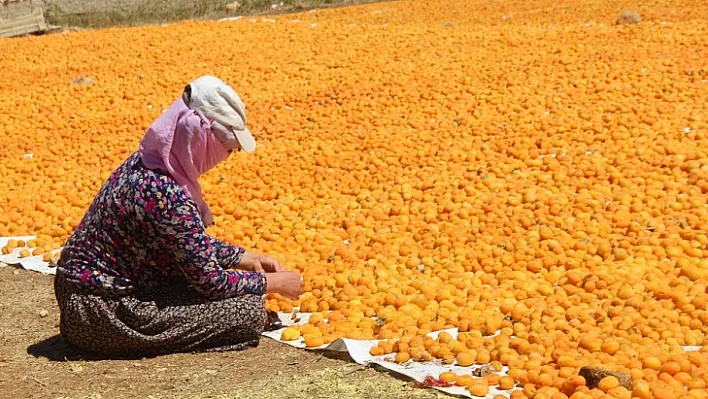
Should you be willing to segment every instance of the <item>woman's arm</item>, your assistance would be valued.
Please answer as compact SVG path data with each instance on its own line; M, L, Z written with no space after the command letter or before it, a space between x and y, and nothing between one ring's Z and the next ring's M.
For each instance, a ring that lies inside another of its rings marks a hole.
M237 268L243 270L270 273L276 273L286 271L276 259L267 256L248 251L242 247L229 244L216 238L212 237L212 241L217 249L217 258L222 268L231 269Z
M214 238L206 233L197 208L193 201L183 196L163 196L159 205L155 208L156 212L151 215L157 231L160 235L159 239L166 252L172 254L177 265L187 279L200 294L211 299L223 299L248 294L264 295L266 291L267 285L266 277L263 273L225 270L231 266L227 263L240 262L237 248L215 243ZM221 264L222 260L226 260L226 264Z
M227 243L212 236L211 238L212 242L216 249L217 258L222 268L227 269L233 269L238 267L246 251L243 247Z

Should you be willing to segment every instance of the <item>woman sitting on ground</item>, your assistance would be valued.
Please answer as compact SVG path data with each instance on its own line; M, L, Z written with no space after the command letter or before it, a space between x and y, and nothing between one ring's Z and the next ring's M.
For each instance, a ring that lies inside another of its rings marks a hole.
M181 97L148 128L141 142L139 151L130 156L109 178L94 200L80 224L68 240L61 254L55 279L55 290L60 312L60 331L70 345L81 351L100 356L141 357L177 352L238 350L257 345L267 322L264 298L265 293L277 293L296 300L303 291L302 279L297 273L285 271L276 260L221 241L206 234L205 228L213 223L211 213L203 198L197 178L225 160L235 151L254 152L255 140L247 129L245 107L233 89L217 78L204 76L189 84Z

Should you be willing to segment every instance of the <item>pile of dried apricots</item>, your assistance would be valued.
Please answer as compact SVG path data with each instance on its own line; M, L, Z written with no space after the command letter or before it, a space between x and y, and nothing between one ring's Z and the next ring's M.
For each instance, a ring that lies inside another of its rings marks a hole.
M269 310L313 312L307 325L287 329L283 339L304 338L307 346L318 346L342 337L382 340L371 354L391 354L399 362L439 359L446 364L509 366L508 376L440 375L441 379L467 388L472 395L485 396L491 385L513 390L512 398L708 398L708 205L708 9L687 0L660 0L637 9L643 20L640 24L618 26L613 23L627 1L498 1L426 0L398 2L228 22L191 22L0 41L0 147L0 236L39 235L33 245L37 254L55 250L74 229L107 175L135 150L145 129L180 93L186 82L208 73L232 83L248 106L249 125L260 143L255 155L237 155L202 178L203 188L217 220L212 235L277 257L289 268L302 272L307 292L297 301L269 297ZM633 382L627 388L611 375L591 389L577 371L587 364L629 374ZM457 326L461 335L427 338L427 332Z

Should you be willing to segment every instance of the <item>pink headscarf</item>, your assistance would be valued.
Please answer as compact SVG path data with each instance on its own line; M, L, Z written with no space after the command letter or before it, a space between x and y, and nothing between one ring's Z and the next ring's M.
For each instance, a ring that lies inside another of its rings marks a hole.
M187 106L181 97L147 129L140 145L139 153L145 166L151 169L160 169L169 173L185 191L196 203L200 212L203 223L207 226L213 225L213 216L202 195L201 188L197 179L218 164L228 158L229 153L212 132L210 128L210 121L205 117Z

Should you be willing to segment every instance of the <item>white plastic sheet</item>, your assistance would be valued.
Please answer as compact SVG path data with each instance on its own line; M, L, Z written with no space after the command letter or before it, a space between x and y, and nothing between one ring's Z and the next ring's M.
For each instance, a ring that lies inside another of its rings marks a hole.
M56 274L56 268L50 266L49 262L43 261L43 255L33 256L25 258L20 258L19 254L22 248L16 248L12 253L3 255L0 254L0 263L4 263L10 265L18 265L27 270L31 270L45 274ZM18 237L0 237L0 248L5 247L10 240L20 240L27 241L36 238L35 236L20 236Z
M452 371L459 375L471 374L474 370L484 365L479 365L464 367L443 364L439 361L423 362L409 362L402 364L394 363L392 355L371 356L369 352L371 348L377 345L380 340L363 340L339 339L328 345L307 349L302 338L294 341L284 341L280 339L282 332L289 326L294 324L303 325L307 323L311 314L307 313L297 313L298 322L294 323L290 313L278 313L285 327L278 330L262 333L267 337L277 341L300 349L345 352L357 363L363 365L376 364L388 370L401 374L421 383L429 376L436 378L445 371ZM449 394L464 397L475 398L464 388L456 386L452 387L432 387ZM490 385L490 390L485 398L491 399L498 394L508 398L511 392L498 389ZM699 351L701 346L684 346L685 352ZM458 333L458 329L447 329L446 331L456 338ZM505 366L498 374L502 376L507 375L508 367ZM441 331L428 333L428 336L436 338Z
M369 354L370 349L378 344L379 340L365 340L339 339L328 345L307 349L302 338L294 341L284 341L280 339L282 332L287 326L295 324L301 325L306 324L310 317L309 313L298 313L299 322L294 323L290 313L278 313L285 327L278 330L263 333L264 336L297 348L311 350L321 350L343 352L347 352L356 363L363 365L376 364L384 368L410 378L421 383L429 376L437 379L442 372L452 371L459 375L470 374L476 369L483 366L479 365L467 367L461 367L454 365L446 365L439 361L421 362L410 361L403 364L394 363L392 355L373 356ZM432 387L449 394L464 397L474 398L465 388L455 386L451 387ZM489 392L484 398L492 399L497 395L510 397L510 391L500 390L491 385ZM456 338L458 333L457 329L441 330L446 331ZM436 338L441 331L428 333L431 337ZM504 367L499 376L507 375L508 368Z

